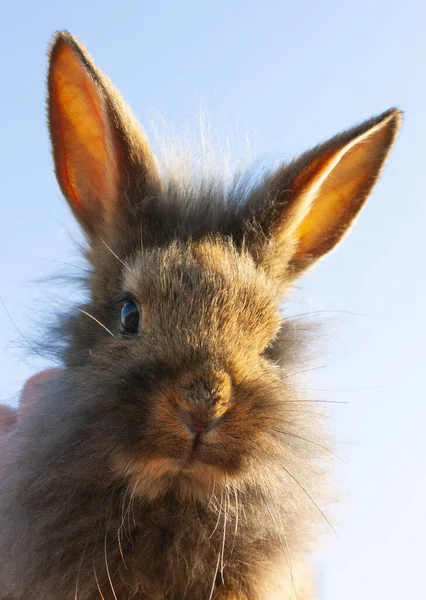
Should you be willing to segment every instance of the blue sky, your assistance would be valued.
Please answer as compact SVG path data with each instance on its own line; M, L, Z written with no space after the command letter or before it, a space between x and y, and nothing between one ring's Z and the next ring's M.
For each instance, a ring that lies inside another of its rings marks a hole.
M67 28L87 45L101 68L109 74L149 133L149 124L164 118L174 132L188 127L197 133L199 109L206 111L213 130L231 138L236 157L244 151L246 133L251 138L254 155L268 161L288 158L345 128L396 104L406 112L403 130L379 185L354 229L341 246L300 283L290 310L350 311L330 313L330 346L317 362L324 367L307 375L305 386L316 389L319 398L349 402L333 406L332 419L346 462L339 470L347 501L340 509L339 540L330 538L319 562L321 599L336 600L418 597L423 588L426 490L426 412L423 381L426 331L424 320L426 289L424 273L424 137L426 133L425 103L426 7L419 1L374 0L315 2L244 1L188 2L156 1L28 2L3 4L0 28L0 105L3 117L1 146L0 294L10 316L0 303L0 400L14 402L24 379L45 363L27 355L18 347L22 340L10 318L27 338L36 334L36 327L48 321L57 293L67 300L75 300L72 290L30 282L65 268L51 260L78 264L73 239L79 234L54 179L45 122L44 93L47 43L54 29Z

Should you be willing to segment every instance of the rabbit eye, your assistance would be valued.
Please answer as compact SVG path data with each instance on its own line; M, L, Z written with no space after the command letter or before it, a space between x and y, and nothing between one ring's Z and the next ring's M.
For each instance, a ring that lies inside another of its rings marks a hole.
M124 333L130 335L136 335L139 330L139 325L140 317L139 310L135 303L131 301L127 301L124 305L121 311L121 321Z

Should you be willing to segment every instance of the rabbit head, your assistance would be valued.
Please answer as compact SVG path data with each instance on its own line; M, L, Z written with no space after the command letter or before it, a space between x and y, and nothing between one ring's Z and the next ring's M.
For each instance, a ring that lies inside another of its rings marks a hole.
M172 179L162 181L156 160L143 132L108 79L95 66L85 49L68 33L59 33L52 44L48 82L48 114L56 174L60 187L88 240L90 302L63 323L62 332L68 341L63 360L85 383L87 405L93 408L98 428L113 450L108 457L114 476L130 485L136 494L152 500L174 490L180 499L195 498L206 503L214 490L233 480L240 489L257 486L267 477L272 486L275 465L292 461L292 443L302 432L288 408L298 395L285 375L292 363L295 347L280 311L280 303L291 284L341 240L361 210L377 179L402 121L400 111L392 109L327 141L269 175L251 190L237 184L227 188L215 183L174 185ZM302 455L309 459L320 451L304 446Z

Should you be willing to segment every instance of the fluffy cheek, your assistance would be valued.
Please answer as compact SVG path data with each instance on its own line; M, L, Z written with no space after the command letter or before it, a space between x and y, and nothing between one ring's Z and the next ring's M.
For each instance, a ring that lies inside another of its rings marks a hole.
M191 437L189 433L176 417L176 412L173 406L164 398L151 397L149 404L142 411L137 409L132 405L129 409L127 417L127 426L130 430L126 440L126 447L116 452L112 457L112 467L118 478L127 482L131 494L153 499L166 492L171 482L181 469L180 465L190 453L192 445Z

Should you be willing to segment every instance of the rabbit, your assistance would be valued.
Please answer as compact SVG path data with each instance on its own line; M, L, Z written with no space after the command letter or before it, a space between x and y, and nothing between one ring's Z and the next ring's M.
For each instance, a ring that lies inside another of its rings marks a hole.
M303 330L283 314L281 304L297 280L342 240L369 197L399 130L403 114L395 107L328 140L248 186L241 178L227 187L219 181L183 181L179 173L165 178L143 132L109 79L96 67L85 48L68 32L56 32L50 47L48 79L48 119L56 176L60 187L87 240L87 303L63 317L55 330L63 368L53 380L42 383L43 401L7 435L7 458L0 485L0 597L4 600L274 600L288 598L315 600L317 593L310 558L328 518L323 509L329 489L328 432L320 415L306 409L309 401L292 376L303 358Z

